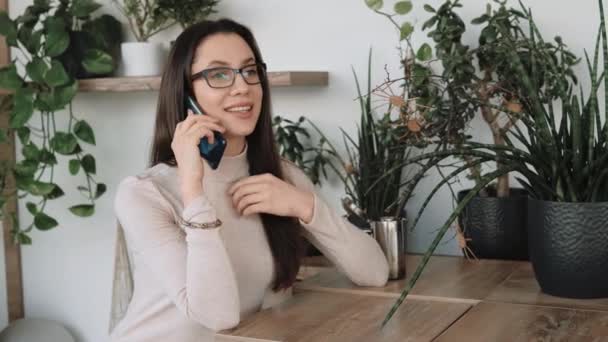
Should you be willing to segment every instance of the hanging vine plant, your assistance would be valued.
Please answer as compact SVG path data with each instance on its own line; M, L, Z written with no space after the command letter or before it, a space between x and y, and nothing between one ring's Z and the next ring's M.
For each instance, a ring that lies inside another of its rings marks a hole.
M0 69L0 88L5 90L0 102L2 113L8 113L8 129L0 129L0 143L9 143L16 134L23 148L17 152L17 162L0 161L0 203L2 219L14 219L12 235L15 243L31 244L30 232L35 228L43 231L55 228L60 223L45 211L48 201L64 196L63 188L53 180L59 154L68 158L67 167L71 175L80 175L84 183L76 187L84 198L82 202L69 206L70 212L79 217L93 216L96 200L106 192L106 184L95 181L96 163L94 156L84 150L83 144L96 145L94 131L87 122L76 117L72 107L72 102L78 88L77 76L85 71L88 76L109 74L115 69L115 60L112 56L113 47L108 43L120 37L120 24L114 19L106 15L92 19L91 14L102 6L93 0L35 0L33 5L27 7L23 14L12 20L5 11L0 12L0 34L5 37L7 45L17 50L16 57L7 65ZM20 199L27 197L26 207L33 219L27 226L21 227L14 213L8 212L5 203L14 196ZM79 42L71 40L75 32L84 32L88 27L91 40L86 47L73 47ZM56 120L57 113L65 110L69 116L67 127L58 127ZM68 58L71 52L78 55L80 59Z

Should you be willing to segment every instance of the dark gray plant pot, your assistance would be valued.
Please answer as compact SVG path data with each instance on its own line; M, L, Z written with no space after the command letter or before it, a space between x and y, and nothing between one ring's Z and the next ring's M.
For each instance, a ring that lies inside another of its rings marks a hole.
M528 260L528 239L526 229L527 194L525 190L511 188L510 196L505 198L476 196L465 208L464 212L458 218L460 226L463 230L465 238L470 239L466 244L478 258L516 260ZM458 193L459 202L471 190L470 189Z
M528 202L528 223L530 258L538 282L543 292L555 296L573 298L601 298L608 297L608 202L596 203L566 203L534 200L530 198Z

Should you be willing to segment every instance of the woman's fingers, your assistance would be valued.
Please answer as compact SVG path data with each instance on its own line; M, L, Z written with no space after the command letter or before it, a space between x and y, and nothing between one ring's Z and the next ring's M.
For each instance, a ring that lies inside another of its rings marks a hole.
M209 115L203 115L195 114L189 109L187 116L184 120L177 124L176 131L180 130L181 131L186 131L190 129L194 125L199 122L210 122L218 124L220 120L216 118Z
M237 212L244 216L248 208L255 205L260 206L265 199L266 197L264 194L260 193L254 193L245 196L241 198L236 207Z
M200 139L204 137L207 137L208 141L210 144L214 144L215 143L215 139L214 132L208 128L206 127L201 127L197 134L194 134L194 135L196 139ZM198 140L197 143L198 145Z
M187 136L191 136L199 139L206 136L211 144L215 143L214 132L215 130L221 133L225 133L225 128L219 124L214 122L206 121L202 121L194 124L186 131L183 134Z
M246 196L251 195L257 193L262 193L266 188L266 184L254 183L252 184L247 184L240 187L232 194L232 202L234 207L237 207L239 202Z

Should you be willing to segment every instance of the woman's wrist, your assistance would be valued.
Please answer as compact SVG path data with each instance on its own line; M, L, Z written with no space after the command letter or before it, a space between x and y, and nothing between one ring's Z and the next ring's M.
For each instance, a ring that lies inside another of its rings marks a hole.
M204 193L202 184L194 184L190 185L186 183L184 183L181 190L182 196L182 200L185 208L189 206L189 204L191 204L194 199L200 196Z
M306 190L303 194L301 204L299 207L299 212L297 216L299 220L307 224L311 222L313 217L314 211L314 194Z

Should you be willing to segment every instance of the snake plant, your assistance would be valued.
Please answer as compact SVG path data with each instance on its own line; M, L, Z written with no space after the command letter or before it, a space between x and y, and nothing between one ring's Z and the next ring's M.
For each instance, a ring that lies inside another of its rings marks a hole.
M383 327L391 318L417 281L437 246L451 225L474 196L485 186L502 175L512 172L519 174L518 180L535 199L564 202L599 202L608 201L608 79L604 76L608 66L608 42L602 0L599 0L600 25L593 56L584 53L591 84L587 95L582 86L577 86L574 75L559 72L566 62L564 58L568 55L566 47L558 36L556 41L560 48L553 53L526 59L512 32L500 32L507 37L505 49L509 51L505 65L516 75L518 95L523 109L517 112L501 106L494 107L520 121L505 136L505 145L485 144L470 141L457 148L423 154L409 159L397 167L425 161L425 166L417 175L422 174L446 158L457 156L466 156L470 158L469 164L475 165L490 161L500 161L500 167L494 171L483 175L475 187L458 204L438 232L408 284L382 322ZM547 43L534 22L531 11L522 6L522 11L530 25L527 33L520 29L518 33L527 35L531 44L527 50L530 56L537 56ZM423 204L422 211L439 188L447 184L471 165L464 165L447 175L432 191ZM412 183L410 187L405 189L403 199L407 201L416 183ZM602 82L605 88L601 95L598 91ZM546 77L552 77L550 85L545 84ZM600 109L600 95L606 104ZM600 53L604 65L600 68Z

